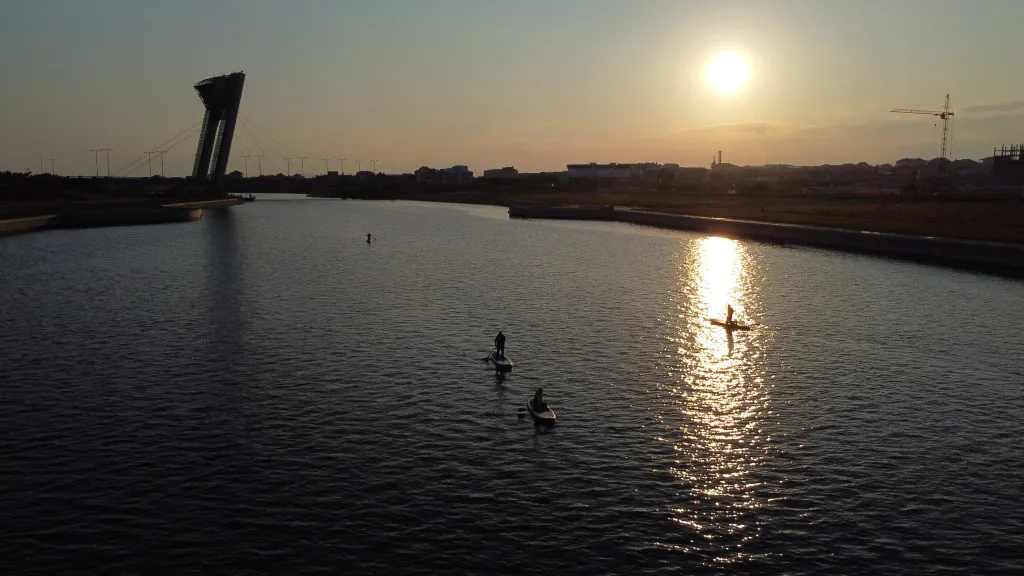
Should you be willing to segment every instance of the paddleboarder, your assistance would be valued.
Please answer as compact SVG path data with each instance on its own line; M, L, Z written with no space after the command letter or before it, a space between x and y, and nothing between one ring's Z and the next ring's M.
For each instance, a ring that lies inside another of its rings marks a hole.
M538 412L542 412L547 409L546 402L545 404L542 397L543 393L543 388L539 386L536 390L535 395L532 402L534 410Z
M733 325L732 318L734 311L731 305L727 304L727 308L726 325L729 326Z
M371 243L371 235L369 232L367 235L367 239L366 241L367 243Z
M503 360L504 356L505 337L500 330L494 341L495 346L499 355Z

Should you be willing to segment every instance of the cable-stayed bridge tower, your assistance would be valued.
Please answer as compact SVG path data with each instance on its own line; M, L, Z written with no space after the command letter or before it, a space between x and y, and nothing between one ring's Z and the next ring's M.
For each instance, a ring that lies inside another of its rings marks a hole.
M198 144L192 176L196 183L217 190L222 190L243 88L245 76L241 71L227 75L212 77L201 81L194 86L206 109Z

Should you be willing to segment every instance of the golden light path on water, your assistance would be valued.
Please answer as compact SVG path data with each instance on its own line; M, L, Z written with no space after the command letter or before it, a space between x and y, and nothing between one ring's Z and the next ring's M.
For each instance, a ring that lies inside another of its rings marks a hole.
M685 501L671 507L673 521L696 534L688 551L706 556L711 549L713 563L729 563L745 558L744 547L757 537L756 510L765 504L757 495L759 484L753 473L765 462L768 439L761 428L770 408L768 389L763 374L761 333L757 330L731 332L710 323L709 319L725 319L727 304L734 308L734 321L749 324L758 307L756 288L751 280L750 260L741 243L726 238L708 237L694 243L680 255L678 265L680 276L679 295L675 298L677 313L673 315L673 342L677 344L667 392L669 409L662 417L668 433L662 440L673 443L676 458L670 472L687 488Z

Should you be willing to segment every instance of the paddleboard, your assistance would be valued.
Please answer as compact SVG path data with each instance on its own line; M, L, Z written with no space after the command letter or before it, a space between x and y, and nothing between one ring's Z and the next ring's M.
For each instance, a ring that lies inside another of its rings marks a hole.
M527 409L537 423L551 425L555 424L556 420L556 414L549 407L543 411L535 411L533 407L533 401L532 399L527 402Z
M749 330L752 328L749 326L735 323L729 324L717 319L711 319L710 323L714 325L720 326L728 330Z
M497 370L504 372L512 370L514 364L512 360L507 357L501 357L495 350L490 353L488 358L489 362L493 364Z

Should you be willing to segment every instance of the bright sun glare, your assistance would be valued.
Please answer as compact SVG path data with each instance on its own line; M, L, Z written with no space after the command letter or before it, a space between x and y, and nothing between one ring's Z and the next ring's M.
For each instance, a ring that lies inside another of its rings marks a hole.
M713 90L721 94L728 95L735 94L742 90L749 80L750 68L748 60L743 56L737 53L727 52L715 56L707 65L705 76L706 81Z

